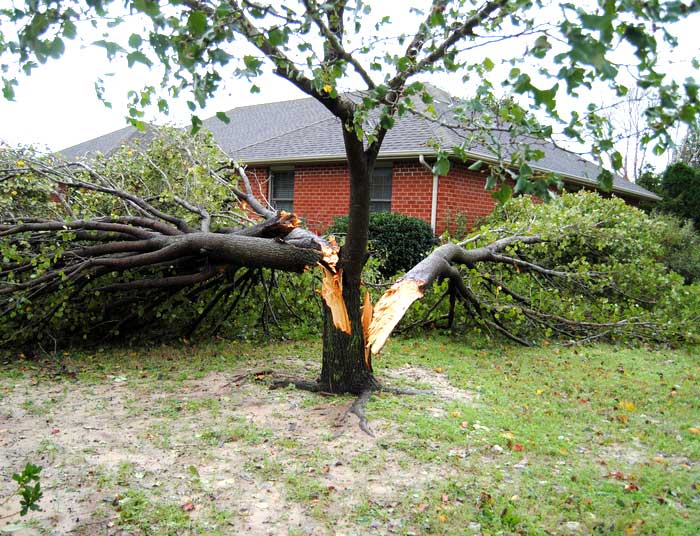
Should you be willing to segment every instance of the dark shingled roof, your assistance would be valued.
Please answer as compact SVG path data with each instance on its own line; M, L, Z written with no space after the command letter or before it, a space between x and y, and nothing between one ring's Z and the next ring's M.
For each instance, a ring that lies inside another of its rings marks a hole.
M141 141L149 140L152 136L152 130L149 128L142 132L131 126L129 126L70 147L59 151L59 153L69 160L73 160L93 154L100 153L107 155L111 154L123 145L132 145Z
M323 105L312 97L294 100L240 107L225 113L231 121L227 125L215 117L204 120L204 127L211 131L223 151L233 158L249 164L276 164L346 160L340 123ZM409 114L397 119L395 125L387 134L378 158L391 159L416 157L421 154L428 156L435 154L431 141L447 147L460 145L469 133L448 128L417 115ZM601 169L595 164L550 143L538 140L530 143L541 148L546 156L531 165L536 170L556 172L569 182L595 187ZM152 136L148 130L142 133L132 127L128 127L60 151L66 158L73 159L97 152L108 154L120 146ZM657 201L658 196L636 184L616 176L613 185L614 192ZM444 112L452 105L452 96L436 88L431 88L437 110ZM466 152L476 159L494 159L490 151L477 143ZM501 141L505 146L514 142L503 132ZM351 98L357 98L357 94L350 94Z

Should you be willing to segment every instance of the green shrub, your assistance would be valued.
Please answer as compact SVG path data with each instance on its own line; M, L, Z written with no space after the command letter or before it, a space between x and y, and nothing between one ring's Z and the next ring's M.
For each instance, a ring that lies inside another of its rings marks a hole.
M668 217L650 216L617 198L605 199L595 193L581 192L566 194L547 204L535 203L527 197L517 198L494 211L473 234L481 237L466 247L481 247L506 234L538 234L546 241L529 247L513 246L509 253L518 253L528 260L551 269L571 273L571 278L536 275L509 265L484 264L463 271L467 286L480 301L496 312L497 318L512 333L529 341L566 335L531 322L523 312L523 303L503 289L509 289L546 315L556 315L576 321L611 324L601 335L610 340L643 340L652 342L699 341L700 296L697 285L686 285L684 279L669 267L678 270L687 279L694 277L696 248L688 244L697 237L688 226ZM404 325L420 320L446 288L444 283L432 289L433 302L429 297L409 315ZM468 308L458 307L459 321L469 329L479 329L488 336L491 330ZM447 312L448 300L444 300L433 316L444 317ZM488 280L503 282L496 288Z
M380 261L380 272L386 277L408 270L423 259L427 253L438 243L429 224L420 219L396 213L381 212L370 214L369 231L370 253ZM347 216L335 218L334 222L328 230L329 233L342 236L347 233L348 223Z
M670 269L684 277L686 283L700 282L700 234L694 228L693 223L689 220L683 220L671 215L658 214L652 216L652 220L658 221L662 226L659 232L659 241L663 249L661 261Z

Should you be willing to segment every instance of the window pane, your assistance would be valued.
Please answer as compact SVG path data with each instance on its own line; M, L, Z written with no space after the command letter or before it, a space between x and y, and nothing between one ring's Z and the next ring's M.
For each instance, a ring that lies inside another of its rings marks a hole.
M283 210L287 212L293 212L293 201L289 201L273 200L272 204L275 209L278 210Z
M286 171L282 172L273 172L272 189L272 199L285 199L289 200L293 199L294 187L294 171Z
M272 185L270 199L272 206L278 210L284 210L288 212L293 212L294 184L294 171L289 171L274 171L272 174Z
M370 212L389 212L391 208L392 180L392 168L376 168L372 177L370 185L370 197L371 201L370 208Z
M384 201L370 201L370 213L383 212L391 212L391 203Z

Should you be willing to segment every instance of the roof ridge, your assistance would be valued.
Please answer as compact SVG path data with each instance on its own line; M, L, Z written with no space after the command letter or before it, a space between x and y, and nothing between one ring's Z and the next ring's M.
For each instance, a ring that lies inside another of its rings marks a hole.
M307 96L286 100L265 102L234 107L227 110L223 113L229 114L228 113L240 110L248 109L263 106L267 106L277 104L286 104L298 101L311 100L315 101L314 97ZM210 121L208 120L218 119L216 115L212 115L212 116L205 118L204 121Z
M316 121L311 123L305 124L291 130L286 131L265 139L257 141L248 145L236 148L236 151L241 151L245 149L248 149L257 145L262 144L298 131L330 120L334 120L337 118L332 115L331 116Z

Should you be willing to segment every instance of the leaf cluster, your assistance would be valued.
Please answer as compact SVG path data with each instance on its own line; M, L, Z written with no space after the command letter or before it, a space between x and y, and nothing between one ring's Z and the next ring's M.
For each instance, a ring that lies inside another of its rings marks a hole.
M40 474L42 467L27 463L25 467L20 473L16 473L12 475L12 479L17 483L18 487L17 495L21 497L20 504L21 508L20 515L25 516L30 511L36 511L40 510L39 502L43 495L40 483Z

